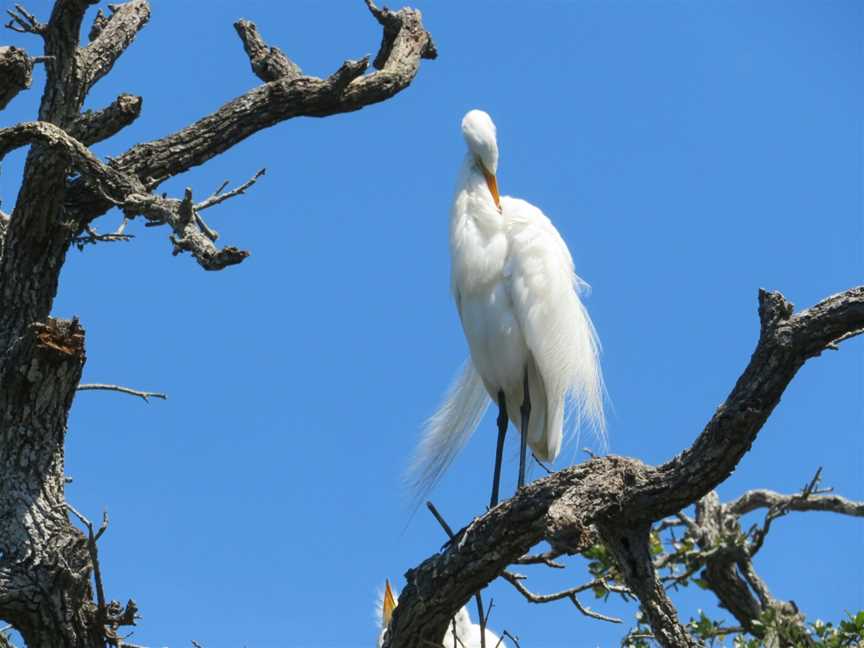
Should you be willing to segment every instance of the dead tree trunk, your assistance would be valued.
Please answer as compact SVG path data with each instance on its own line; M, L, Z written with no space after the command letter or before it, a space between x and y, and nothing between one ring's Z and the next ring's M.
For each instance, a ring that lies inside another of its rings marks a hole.
M125 606L105 600L94 549L100 532L84 534L71 524L64 494L64 445L68 414L85 363L85 336L80 323L50 317L61 269L70 245L123 238L122 232L98 235L92 221L116 205L127 218L143 217L152 224L170 227L174 254L189 252L205 270L219 270L242 261L249 253L231 246L220 249L200 213L239 192L229 192L194 203L190 189L178 200L151 193L162 182L229 149L255 132L296 116L323 116L352 111L390 98L406 88L416 76L422 58L435 58L435 48L418 12L408 8L395 12L379 9L369 0L366 4L383 29L382 47L375 61L376 72L366 75L368 59L348 60L326 80L307 76L277 48L266 46L253 23L242 21L235 25L256 75L264 82L191 125L159 140L137 145L107 165L86 148L109 137L139 117L142 99L125 94L101 111L80 113L91 86L105 75L151 17L148 0L133 0L110 7L110 15L96 14L88 45L78 43L85 12L97 0L58 0L45 24L18 5L9 27L44 40L44 56L35 59L16 48L0 48L0 109L30 84L33 62L43 62L48 73L37 120L0 130L0 158L15 148L30 146L21 187L12 214L0 214L0 617L13 625L32 648L121 646L117 628L134 623L136 608L132 600Z

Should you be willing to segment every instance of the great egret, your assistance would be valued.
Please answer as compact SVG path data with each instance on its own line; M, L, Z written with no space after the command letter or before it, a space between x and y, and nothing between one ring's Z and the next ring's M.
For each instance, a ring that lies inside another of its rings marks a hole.
M527 445L539 461L554 461L560 452L566 405L570 405L579 425L585 419L603 440L605 431L598 337L579 295L589 286L575 274L572 256L557 230L540 209L523 200L499 195L497 184L498 149L495 124L486 112L472 109L462 120L462 130L468 149L459 177L450 220L451 288L471 354L437 412L428 420L410 472L418 500L429 491L476 428L492 398L499 406L498 429L491 506L497 505L503 447L509 418L521 433L518 488L524 486Z
M482 648L480 625L472 623L466 607L462 607L457 613L450 624L442 642L442 648ZM382 646L394 610L398 602L387 580L385 584L385 589L380 604L377 608L379 618L380 630L377 643L378 648ZM487 628L485 632L485 648L507 648L507 644L494 633Z

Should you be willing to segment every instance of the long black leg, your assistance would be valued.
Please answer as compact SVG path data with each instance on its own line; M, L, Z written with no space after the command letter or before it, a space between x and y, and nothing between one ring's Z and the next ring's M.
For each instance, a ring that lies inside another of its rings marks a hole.
M493 487L490 505L490 509L496 506L498 502L501 468L504 444L508 423L505 396L503 391L499 391L498 396L499 415L497 420L498 428L498 435L493 481Z
M521 417L520 459L517 490L525 485L525 474L527 450L527 443L528 425L531 408L530 399L527 369L524 376L524 395L522 405L520 409Z

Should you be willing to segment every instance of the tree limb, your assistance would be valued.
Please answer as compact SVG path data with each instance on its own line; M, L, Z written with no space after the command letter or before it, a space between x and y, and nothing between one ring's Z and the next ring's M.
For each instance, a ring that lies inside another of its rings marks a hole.
M49 59L46 63L47 78L39 113L39 120L65 126L76 117L86 95L86 89L82 83L78 45L81 26L84 14L90 5L94 4L99 0L65 0L55 3L49 20L44 30L45 52Z
M864 517L864 502L851 500L838 495L814 495L807 498L802 498L798 495L784 495L767 489L755 489L744 493L740 498L726 505L727 511L732 514L740 516L762 508L783 508L793 511L823 511L858 517Z
M130 0L120 5L110 5L113 14L102 22L92 42L81 50L82 66L85 76L85 92L110 71L118 58L129 46L137 34L150 19L150 7L147 0Z
M696 645L677 620L677 615L655 573L648 546L650 524L675 513L708 493L726 478L749 447L802 363L841 337L864 330L864 287L857 287L831 297L793 316L791 305L778 293L759 292L761 334L752 358L730 394L692 446L674 459L655 468L633 459L608 456L565 469L526 486L513 497L472 521L445 549L406 573L406 581L391 623L389 647L421 646L427 641L435 641L444 634L448 622L473 592L485 586L543 539L557 552L578 553L593 545L596 528L621 565L627 587L642 601L657 641L667 647Z
M259 86L229 102L216 111L189 126L163 138L134 146L114 161L114 166L125 173L136 176L151 189L167 179L203 163L237 144L257 132L285 120L301 116L321 117L358 110L366 106L386 100L408 87L418 72L421 58L435 58L436 52L430 36L423 27L419 11L405 7L397 12L384 10L385 42L390 45L386 62L379 71L363 77L363 61L348 61L333 75L325 80L307 76L284 76ZM80 182L70 189L67 203L78 212L83 223L103 214L111 205ZM379 9L372 12L381 21Z
M217 236L203 222L192 202L191 189L187 189L184 200L159 197L149 194L136 179L118 171L114 166L103 165L85 146L52 124L40 122L29 122L0 130L0 159L16 148L37 142L48 148L78 171L85 181L98 188L105 198L123 210L127 217L144 216L154 225L168 224L173 230L172 240L175 255L182 251L189 251L205 270L219 270L242 261L249 253L233 247L218 248L212 243Z
M67 131L70 136L78 140L84 145L88 146L107 139L135 121L140 114L142 103L142 97L126 94L122 94L111 104L99 111L88 111L82 114L74 121L70 125Z
M0 110L4 109L18 93L29 88L31 83L32 75L33 59L22 50L15 47L0 47Z
M243 43L244 49L249 58L253 72L264 82L274 81L278 79L295 79L302 75L301 69L282 52L279 48L267 46L257 29L256 25L250 21L242 19L234 23L235 30Z
M71 166L88 182L107 191L111 191L118 196L113 200L119 200L127 194L137 193L145 191L141 184L110 167L105 165L83 144L53 124L45 122L26 122L0 130L0 161L12 150L25 146L38 143ZM13 211L13 223L15 214Z

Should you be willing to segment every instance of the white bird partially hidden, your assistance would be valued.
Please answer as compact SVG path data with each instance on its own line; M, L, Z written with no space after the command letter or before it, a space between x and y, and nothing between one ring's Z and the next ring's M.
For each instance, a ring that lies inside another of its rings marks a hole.
M566 409L573 413L577 425L588 424L604 442L603 385L599 361L599 344L596 332L579 295L588 287L575 273L571 254L557 230L540 209L523 200L499 195L497 185L498 150L495 126L488 113L473 109L462 119L462 131L469 150L459 176L450 222L451 288L471 355L437 411L427 422L409 474L418 502L429 492L478 425L491 399L499 406L498 429L491 507L497 505L503 448L509 418L521 435L518 487L524 486L527 445L539 461L554 461L560 452Z
M448 625L442 644L442 648L496 648L507 648L507 644L492 631L486 628L485 633L481 635L481 626L472 622L468 610L463 606ZM377 644L378 648L382 647L395 608L398 603L388 579L385 583L385 591L377 608L380 628ZM485 643L481 642L481 636L485 638Z

